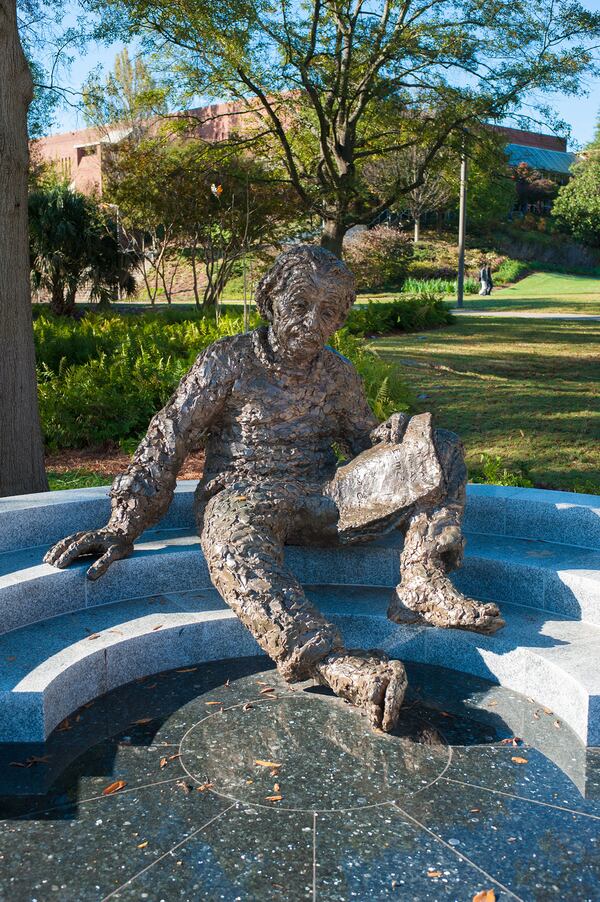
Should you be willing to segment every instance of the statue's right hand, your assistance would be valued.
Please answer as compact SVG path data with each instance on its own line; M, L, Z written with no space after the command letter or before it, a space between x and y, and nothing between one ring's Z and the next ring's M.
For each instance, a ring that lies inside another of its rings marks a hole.
M133 552L133 541L122 534L114 531L107 526L98 530L85 532L80 532L67 537L55 544L44 556L44 562L61 569L65 568L78 558L90 555L100 555L99 559L94 562L87 572L87 577L92 580L99 578L115 560L123 559Z

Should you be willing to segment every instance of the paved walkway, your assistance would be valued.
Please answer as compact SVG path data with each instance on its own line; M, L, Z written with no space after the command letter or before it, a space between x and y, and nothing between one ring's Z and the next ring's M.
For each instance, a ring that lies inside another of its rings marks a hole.
M543 319L600 322L600 315L559 313L544 313L521 311L469 310L455 308L451 308L451 312L455 315L471 317L500 317L532 319Z

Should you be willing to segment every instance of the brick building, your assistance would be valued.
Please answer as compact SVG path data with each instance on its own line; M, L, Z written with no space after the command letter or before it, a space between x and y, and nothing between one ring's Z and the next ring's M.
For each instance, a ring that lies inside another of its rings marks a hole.
M102 164L103 148L108 144L116 143L128 134L128 128L99 129L87 128L44 137L36 142L42 159L54 162L58 168L70 181L73 187L86 193L97 192L100 196L102 192ZM559 182L565 182L569 176L569 169L576 159L576 155L567 151L566 139L551 135L504 127L495 127L496 131L506 137L509 160L513 167L522 162ZM240 112L233 103L224 103L191 110L185 116L197 120L196 133L206 140L225 140L232 132L242 130L246 113Z

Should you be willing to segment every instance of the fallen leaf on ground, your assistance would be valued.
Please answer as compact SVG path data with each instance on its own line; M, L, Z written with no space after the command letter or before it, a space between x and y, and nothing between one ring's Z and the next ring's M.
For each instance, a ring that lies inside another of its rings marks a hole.
M500 745L511 745L516 747L524 741L519 737L510 737L512 738L507 738L501 741Z
M471 810L470 808L470 813L479 813L480 811L480 809L478 808L472 808Z
M168 760L171 761L181 757L181 753L176 753L172 755L170 755Z
M148 841L145 841L137 845L138 850L139 849L142 849L148 846Z
M429 870L427 873L427 877L432 878L438 878L442 876L443 874L444 873L438 870Z
M477 893L473 897L472 902L496 902L496 897L495 892L492 888L487 890L483 890Z
M185 668L177 669L176 672L181 673L187 673L196 671L199 668L195 667L188 667L190 668Z
M228 678L224 684L225 688L229 688L230 684L230 680Z
M251 779L247 779L246 782L246 784L253 784L254 781Z
M496 701L491 701L487 703L487 707L492 707L497 706L498 702Z
M223 703L219 701L209 701L204 703L208 706L222 705Z
M144 687L144 688L149 689L153 689L157 687L158 683L154 683Z
M543 710L545 714L550 715L553 713L551 710L545 707L544 706Z
M156 631L161 629L162 628L164 624L160 624L153 627L152 631Z
M197 791L203 792L213 787L215 785L211 782L204 782L197 787Z
M273 768L277 768L281 767L281 764L267 760L261 759L255 759L254 764L258 766Z
M27 758L24 762L13 761L9 763L9 766L21 767L22 768L27 768L31 767L36 764L41 763L47 763L51 757L51 755L39 756L32 755Z
M540 715L538 711L535 711L533 715L534 719L540 719Z
M153 718L147 717L145 718L141 718L133 722L136 725L143 725L147 724L151 722Z
M102 792L103 795L109 795L119 791L127 785L126 781L120 780L114 782L105 788Z
M58 726L56 729L57 732L60 732L70 730L72 727L70 723L68 718L65 718Z
M520 764L524 764L528 763L528 759L516 756L514 756L510 759L515 763Z
M162 757L160 760L160 767L161 769L168 765L168 760L166 757Z
M253 710L254 706L250 703L249 702L243 705L243 712L246 712L250 710Z
M274 768L274 769L270 771L270 776L274 777L278 777L279 775L279 770L278 768Z
M275 783L273 787L273 791L277 794L280 790L280 785L279 783Z
M87 636L88 641L89 640L93 640L99 638L101 634L99 633L93 633Z
M260 694L267 694L275 691L276 690L272 687L268 687L268 686L260 690Z
M559 729L561 728L561 724L559 720L555 720L554 723L554 727L558 728Z
M273 795L266 797L265 801L269 801L274 802L282 800L282 796L280 795Z
M176 785L183 790L186 795L190 795L192 788L189 784L182 780L181 781L177 781Z

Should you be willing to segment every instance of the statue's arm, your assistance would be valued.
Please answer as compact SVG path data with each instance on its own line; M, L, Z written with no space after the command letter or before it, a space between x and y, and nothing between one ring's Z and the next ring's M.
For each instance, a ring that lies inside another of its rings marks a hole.
M234 355L228 353L224 342L218 342L202 353L182 380L168 403L152 418L145 436L124 473L116 477L111 488L111 515L106 526L98 530L80 533L67 537L51 548L44 558L45 562L61 568L66 567L81 555L102 555L87 571L92 580L103 574L113 561L130 555L135 540L144 530L158 522L167 510L174 494L177 475L189 450L196 444L200 434L216 420L223 406L235 377Z
M403 413L393 413L384 423L379 423L368 402L363 381L353 365L343 357L343 366L339 367L337 382L338 396L340 400L339 409L340 444L354 456L378 443L401 443L410 416Z

